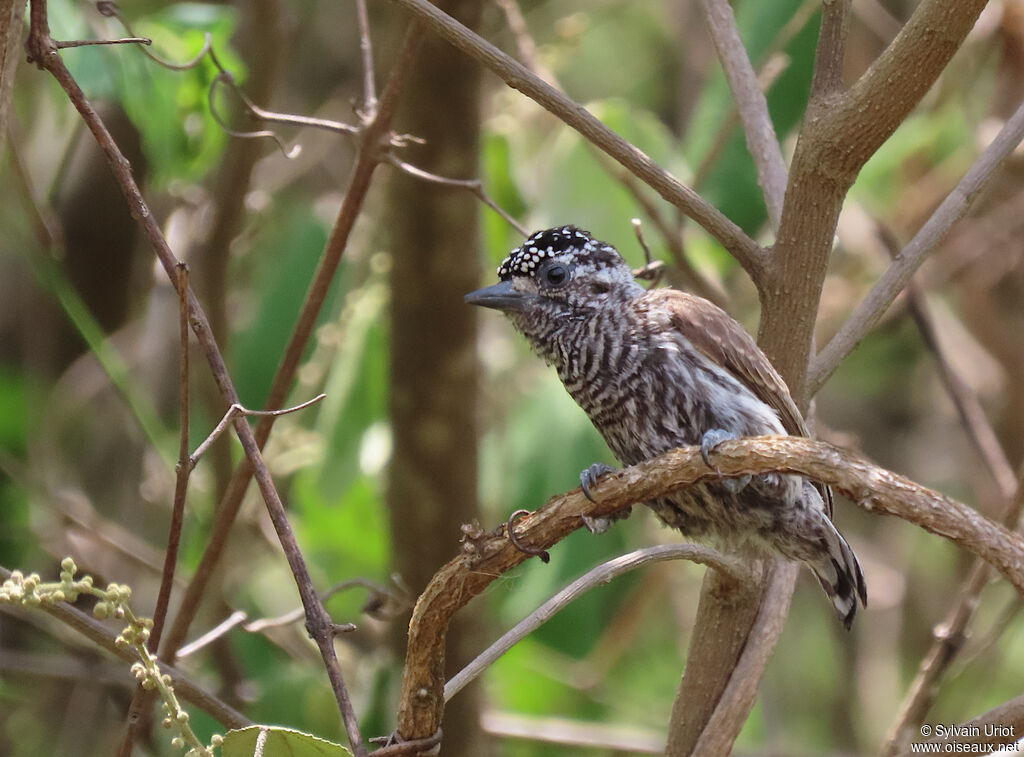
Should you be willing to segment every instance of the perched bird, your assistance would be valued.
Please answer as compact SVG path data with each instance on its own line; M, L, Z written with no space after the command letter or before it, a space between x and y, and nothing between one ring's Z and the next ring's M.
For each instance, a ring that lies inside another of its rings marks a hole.
M617 250L572 225L536 232L508 255L498 268L500 283L466 294L467 303L504 311L545 362L554 366L569 395L584 409L619 461L630 466L677 447L700 444L705 463L714 446L725 439L766 434L808 435L804 422L783 380L749 334L725 312L705 299L673 289L648 290L638 284ZM845 626L850 628L860 600L866 606L866 589L862 571L852 549L833 524L831 490L796 475L771 473L751 477L707 479L648 504L664 523L695 539L715 541L728 549L771 551L807 565L817 578ZM598 462L580 474L587 497L599 476L611 469ZM591 531L608 526L590 521Z

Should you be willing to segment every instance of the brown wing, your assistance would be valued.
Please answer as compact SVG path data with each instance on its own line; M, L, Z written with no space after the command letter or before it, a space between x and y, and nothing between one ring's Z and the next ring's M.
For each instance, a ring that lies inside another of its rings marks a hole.
M660 289L649 293L650 297L659 299L671 313L671 324L699 350L715 363L726 369L761 400L777 411L784 428L790 434L796 436L808 436L808 431L802 415L793 400L785 382L748 332L723 310L705 299L673 289ZM828 516L832 518L833 498L831 488L815 483L823 498Z

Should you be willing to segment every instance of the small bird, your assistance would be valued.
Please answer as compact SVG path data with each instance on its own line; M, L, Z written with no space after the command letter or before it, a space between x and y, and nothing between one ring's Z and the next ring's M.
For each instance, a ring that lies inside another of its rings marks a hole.
M807 436L806 425L783 380L746 330L722 310L703 298L669 288L647 290L639 284L616 249L573 225L538 231L510 253L498 268L499 283L467 294L466 303L504 311L544 361L554 366L567 391L584 410L622 465L633 465L680 446L699 445L706 464L714 447L723 440L765 434ZM773 552L808 566L830 598L841 621L850 629L859 601L866 606L866 584L857 557L832 522L832 496L829 488L792 474L768 473L751 477L706 479L648 504L664 523L697 540L712 540L728 549ZM579 475L587 497L600 475L613 469L597 462ZM590 519L586 525L595 531L606 529L608 520Z

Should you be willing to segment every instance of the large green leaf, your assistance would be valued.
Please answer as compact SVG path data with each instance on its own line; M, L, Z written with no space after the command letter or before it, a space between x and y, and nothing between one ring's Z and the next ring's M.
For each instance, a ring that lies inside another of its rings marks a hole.
M256 753L266 757L345 757L352 754L349 750L339 745L299 731L285 728L260 725L231 731L225 735L222 750L223 757L253 757Z

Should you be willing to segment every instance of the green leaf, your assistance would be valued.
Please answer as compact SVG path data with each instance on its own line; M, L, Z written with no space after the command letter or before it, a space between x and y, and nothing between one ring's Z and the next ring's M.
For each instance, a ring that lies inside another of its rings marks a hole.
M222 750L223 757L253 757L259 739L263 739L261 754L265 757L341 757L352 754L349 750L335 743L298 731L281 727L261 726L252 726L242 729L230 731L225 735Z

